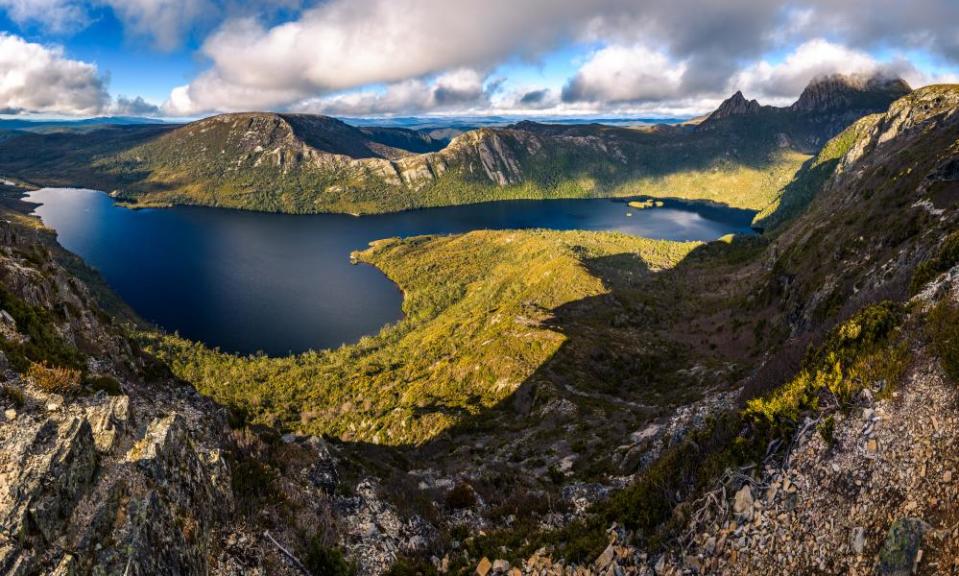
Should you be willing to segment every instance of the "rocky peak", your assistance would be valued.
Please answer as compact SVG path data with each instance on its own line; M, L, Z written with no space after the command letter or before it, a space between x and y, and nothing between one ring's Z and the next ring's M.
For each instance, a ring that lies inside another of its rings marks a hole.
M744 96L741 91L738 91L727 99L712 113L708 116L707 120L717 120L730 117L755 113L761 109L762 107L757 100L747 100Z
M851 108L878 108L883 109L892 102L910 93L912 89L903 79L877 74L855 74L849 75L833 74L818 77L812 80L795 103L789 109L800 112L821 112L843 110Z

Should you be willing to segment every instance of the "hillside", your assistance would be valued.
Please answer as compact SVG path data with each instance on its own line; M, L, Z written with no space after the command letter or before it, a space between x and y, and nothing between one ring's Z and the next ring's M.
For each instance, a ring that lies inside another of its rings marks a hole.
M497 561L494 573L557 574L943 574L959 555L953 532L959 519L957 383L959 379L959 86L931 86L896 100L886 112L866 116L828 142L786 187L782 201L791 215L763 235L698 244L655 242L612 233L486 230L462 235L382 240L355 256L381 269L405 291L404 320L354 345L286 358L236 357L142 327L101 309L105 288L4 194L0 259L0 345L3 351L0 483L0 512L19 537L0 536L0 564L26 574L91 572L93 564L148 573L301 573L280 545L318 574L472 574ZM525 124L515 131L545 139L577 129ZM760 109L713 120L719 122L779 112Z
M902 81L834 77L816 80L793 106L779 109L748 102L738 93L699 125L632 128L597 125L544 125L526 121L504 128L481 128L455 137L449 144L420 132L388 128L354 128L330 117L278 114L235 114L204 119L144 141L137 139L98 146L96 154L78 154L43 144L37 147L49 151L28 162L8 161L6 152L25 145L18 137L0 143L0 172L40 185L72 178L77 185L111 190L119 198L139 205L196 204L269 211L372 213L491 200L646 195L708 200L740 208L762 210L774 202L795 173L826 141L859 117L882 110L909 89Z
M385 270L405 290L407 319L370 340L334 352L283 359L231 357L176 338L149 339L147 343L183 377L220 401L240 408L254 421L356 441L397 446L406 463L375 467L384 485L419 484L420 496L437 503L464 490L474 495L435 521L453 534L485 532L468 540L466 555L441 546L455 571L472 572L483 555L557 573L559 560L577 563L589 574L604 574L613 560L625 571L663 565L712 573L769 573L813 570L822 558L830 574L866 567L895 552L884 551L886 536L895 519L920 518L938 531L954 523L959 494L939 489L941 474L957 474L952 443L959 441L959 419L954 412L951 332L957 292L924 285L959 262L953 245L959 217L954 201L959 135L959 87L928 87L897 101L886 114L870 115L837 137L795 179L816 190L796 209L797 217L760 239L736 239L698 246L645 246L597 233L487 232L451 237L383 241L359 256ZM948 542L925 540L924 574L955 553ZM920 423L899 426L914 413L937 423L938 437ZM743 512L744 485L762 510ZM923 483L912 466L919 460L935 475ZM413 551L403 560L421 568L429 561ZM829 549L812 548L813 534L832 542ZM486 269L496 262L495 274L476 278L469 271ZM769 540L790 553L767 555ZM480 518L457 519L461 505ZM429 507L413 506L411 513L429 518ZM855 552L848 543L853 532L863 539ZM616 544L603 555L612 525ZM917 292L924 294L913 306L906 303Z

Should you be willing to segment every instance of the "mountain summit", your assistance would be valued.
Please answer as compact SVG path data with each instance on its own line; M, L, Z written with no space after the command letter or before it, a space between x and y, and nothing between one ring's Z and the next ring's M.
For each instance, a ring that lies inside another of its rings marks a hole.
M707 118L711 120L716 120L733 116L750 114L759 111L762 107L757 100L747 100L744 96L741 91L737 91L736 93L727 99L713 112Z
M798 112L821 112L867 108L885 108L890 103L910 93L913 89L901 78L877 74L873 75L857 74L847 75L833 74L818 77L812 80L795 103L789 108Z

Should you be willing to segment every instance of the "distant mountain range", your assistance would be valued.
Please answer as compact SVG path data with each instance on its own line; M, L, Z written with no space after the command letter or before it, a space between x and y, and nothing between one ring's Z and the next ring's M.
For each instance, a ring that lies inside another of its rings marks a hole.
M152 124L166 124L165 120L143 117L119 116L105 116L81 119L0 119L0 130L46 130L54 128L71 128L105 126L122 126Z
M628 127L597 124L548 124L524 121L501 127L483 127L460 134L386 126L357 126L326 116L264 113L224 114L184 125L122 126L119 122L106 129L74 134L23 134L0 141L0 175L13 176L39 185L68 184L111 190L116 197L140 205L194 204L297 213L316 212L372 213L504 199L650 195L700 199L769 212L797 170L826 142L858 118L887 109L890 103L911 91L903 80L877 77L831 76L814 80L791 107L766 107L737 93L704 119L694 123Z

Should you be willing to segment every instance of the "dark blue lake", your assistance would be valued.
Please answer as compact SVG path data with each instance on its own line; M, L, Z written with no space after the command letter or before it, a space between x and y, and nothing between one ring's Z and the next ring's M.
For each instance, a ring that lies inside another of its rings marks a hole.
M666 200L664 207L641 210L628 209L624 201L604 200L513 201L413 211L357 218L346 215L285 215L194 207L130 210L115 205L107 195L89 190L46 189L32 192L27 199L40 204L35 211L47 225L57 230L60 243L98 270L115 291L144 319L187 337L230 352L247 353L262 351L274 355L340 346L379 331L383 325L401 319L401 293L378 269L365 265L350 265L349 254L374 240L397 236L456 233L479 229L549 228L554 229L611 230L653 238L676 240L712 240L729 233L749 233L753 212Z

